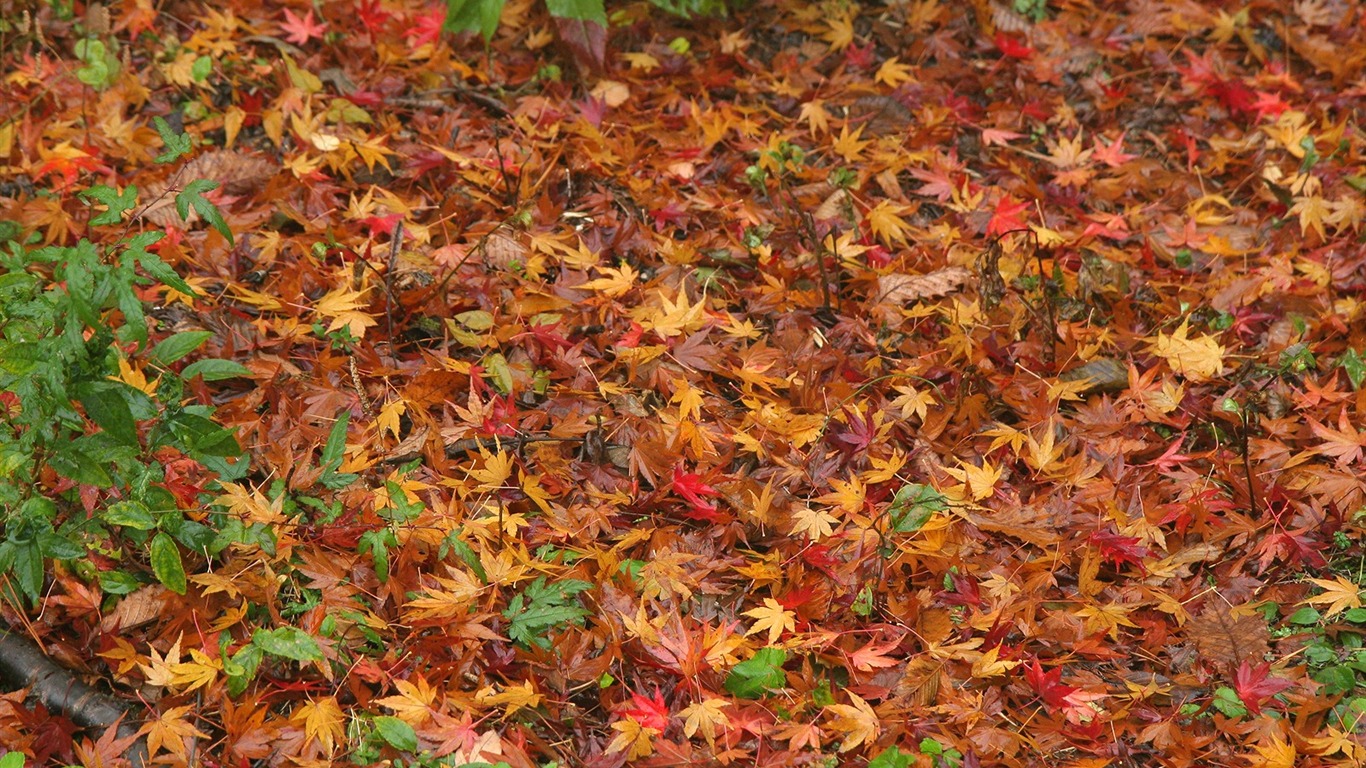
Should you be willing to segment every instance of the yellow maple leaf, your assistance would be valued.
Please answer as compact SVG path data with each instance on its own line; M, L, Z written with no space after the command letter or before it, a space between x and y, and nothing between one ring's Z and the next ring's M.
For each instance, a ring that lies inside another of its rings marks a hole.
M866 219L873 234L888 245L903 244L907 242L907 236L908 224L899 216L905 211L904 207L883 199L866 214Z
M863 129L862 127L851 133L847 125L843 126L839 135L831 145L834 153L849 163L855 163L861 160L863 151L871 144L873 140L861 140Z
M1361 587L1340 575L1333 580L1319 579L1308 579L1308 581L1325 590L1323 594L1313 596L1301 601L1300 605L1328 605L1324 617L1328 619L1345 610L1363 607L1360 595Z
M764 605L745 612L741 615L753 617L757 620L745 634L747 636L761 632L768 631L768 645L775 645L784 631L795 631L795 612L784 609L781 604L772 598L764 598Z
M995 646L979 656L972 664L972 676L978 678L989 678L1001 676L1018 666L1021 662L1014 660L1003 660L999 659L1000 646Z
M208 735L200 731L184 718L193 707L188 706L169 708L161 714L158 719L144 726L139 733L146 736L148 753L146 757L151 758L164 751L176 756L183 764L188 758L186 741L191 738L208 738Z
M728 716L722 711L725 707L731 706L731 702L720 698L710 698L700 702L695 702L678 713L685 718L684 735L689 738L700 732L710 746L714 744L718 728L724 729L729 727L730 723Z
M652 738L660 733L656 728L643 726L638 722L630 717L611 724L612 729L619 731L606 749L606 753L611 754L625 751L627 760L633 760L650 755L653 751Z
M838 524L839 519L824 509L817 509L806 505L793 513L793 533L801 533L814 542L834 534L834 525Z
M1159 332L1149 345L1154 354L1167 360L1172 371L1194 381L1206 381L1220 374L1223 368L1222 359L1226 349L1216 341L1215 336L1204 336L1193 339L1189 338L1188 320L1184 320L1179 328L1170 335Z
M875 82L883 83L894 89L904 83L913 79L911 68L900 62L897 57L893 57L883 62L875 75Z
M220 660L213 658L196 649L189 649L191 661L175 663L170 666L172 685L177 692L191 691L205 686L213 682L222 668L222 664Z
M1295 746L1282 738L1278 732L1272 731L1262 743L1255 745L1257 756L1250 756L1252 763L1263 768L1292 768L1296 763L1297 751Z
M843 753L851 750L862 744L874 744L880 731L879 717L867 702L854 694L848 693L853 705L826 705L823 710L835 716L828 726L846 735L837 751Z
M606 267L597 267L598 271L608 276L588 281L575 287L581 289L599 292L609 297L620 297L632 289L640 276L629 264L623 263L620 268Z
M407 407L406 401L401 398L397 398L385 404L376 418L375 422L380 435L387 432L397 439L400 434L400 420Z
M814 99L802 104L797 122L806 123L811 135L828 133L830 114L825 108L823 100Z
M508 685L500 692L493 686L487 686L475 693L475 702L483 706L504 707L504 720L522 708L534 708L540 705L544 696L536 692L531 681L527 680L519 685Z
M994 493L995 485L1001 479L1003 472L1003 466L993 467L984 460L981 467L964 461L959 469L945 468L948 473L965 484L972 500L976 502L989 497Z
M680 286L676 300L671 300L663 291L659 291L660 307L647 307L638 313L637 319L646 330L651 330L666 338L692 332L701 328L707 321L704 302L690 304L685 287Z
M397 717L415 727L420 726L430 719L432 714L432 706L435 700L435 692L421 675L415 675L412 682L395 678L394 683L399 694L374 700L375 703L393 710Z
M345 739L343 712L335 698L330 696L319 700L305 702L296 707L290 718L293 722L303 722L306 741L315 742L321 747L324 754L330 757L334 754L337 744Z
M500 450L497 454L483 454L485 462L483 468L470 471L470 476L480 483L479 489L485 491L496 491L503 488L511 473L513 466L513 458L510 452Z

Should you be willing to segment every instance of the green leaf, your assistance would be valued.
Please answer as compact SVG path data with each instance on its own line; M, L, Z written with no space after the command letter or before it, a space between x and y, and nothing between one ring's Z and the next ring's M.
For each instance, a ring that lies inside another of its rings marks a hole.
M787 657L787 652L780 648L767 647L758 650L753 657L734 666L723 684L727 691L742 698L757 699L770 690L783 688L786 684L786 677L782 669Z
M210 191L220 186L217 182L205 179L196 179L188 184L175 198L176 208L181 220L187 220L190 206L226 239L230 246L234 243L233 234L216 206L202 196L204 192Z
M360 535L357 550L361 554L371 554L376 575L380 582L386 582L389 574L389 547L397 542L393 532L387 529L372 531L368 531Z
M909 533L918 531L934 514L948 509L948 499L935 489L926 485L912 483L898 489L888 510L892 533Z
M187 586L186 576L178 547L170 535L162 530L153 537L150 547L150 559L154 574L161 583L176 594L185 595Z
M417 736L412 726L397 717L389 716L377 716L374 721L376 732L382 739L392 747L403 752L416 752L418 747Z
M543 635L549 630L571 624L582 624L582 620L590 613L579 604L576 595L591 588L591 584L583 581L570 579L547 584L546 579L543 575L535 581L521 594L514 597L503 614L510 622L507 630L509 638L524 645L536 645L544 648L549 646L549 640Z
M337 415L322 452L321 465L324 472L333 471L339 468L344 458L345 450L345 443L350 416L350 410L342 410Z
M101 519L108 524L138 530L151 530L156 528L156 520L148 508L141 501L133 500L123 500L109 505L100 515Z
M595 23L605 28L608 23L603 0L546 0L546 6L551 16Z
M1297 610L1287 618L1288 622L1296 625L1305 626L1317 624L1321 618L1321 614L1314 608L1310 606L1306 606Z
M106 211L90 219L89 224L94 225L116 224L121 222L123 213L133 209L136 205L137 199L137 187L130 185L121 193L106 185L97 185L80 193L81 196L93 199L107 206Z
M868 768L908 768L915 763L913 753L904 753L895 745L884 750L869 762Z
M81 450L69 444L59 446L49 457L52 468L59 474L80 484L101 487L108 487L113 484L113 480L104 465L98 462Z
M1349 348L1338 360L1338 366L1344 369L1352 386L1354 391L1359 390L1366 379L1366 362L1357 350Z
M163 117L154 117L154 125L166 146L166 150L154 160L159 164L165 164L177 160L190 152L192 145L192 139L187 133L175 133Z
M210 331L186 331L175 334L164 339L155 346L151 353L154 360L164 365L168 365L181 359L198 348L213 335Z
M203 359L195 362L186 367L182 373L183 378L188 380L201 375L205 381L218 381L238 377L248 376L252 373L248 368L236 362L222 359Z
M504 5L504 0L447 0L447 16L442 28L445 33L456 34L468 32L478 32L487 44L497 29Z
M501 353L495 353L485 358L484 365L486 376L500 393L505 395L513 392L514 382L512 373L507 360Z
M156 280L180 293L193 297L200 295L157 255L146 251L147 247L159 241L165 236L164 232L153 231L138 234L128 241L128 252L147 273Z
M24 753L17 751L11 751L0 758L0 768L23 768L25 764L25 757Z
M74 393L89 417L93 421L107 434L122 444L132 446L139 446L136 422L133 416L128 400L118 389L127 385L110 382L81 382L74 389Z
M103 593L111 595L125 595L130 594L144 585L132 575L122 571L103 571L98 574L98 579Z
M295 627L286 626L271 630L258 629L253 635L252 643L267 653L276 656L302 662L318 661L324 658L322 651L315 639L303 631Z

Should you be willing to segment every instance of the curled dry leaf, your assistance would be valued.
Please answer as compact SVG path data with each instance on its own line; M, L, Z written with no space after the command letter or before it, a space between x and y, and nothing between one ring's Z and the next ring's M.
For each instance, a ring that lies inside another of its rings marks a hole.
M878 281L879 296L880 301L891 304L898 304L943 296L956 291L963 287L971 276L970 270L957 266L947 266L933 272L920 275L892 274L879 276Z

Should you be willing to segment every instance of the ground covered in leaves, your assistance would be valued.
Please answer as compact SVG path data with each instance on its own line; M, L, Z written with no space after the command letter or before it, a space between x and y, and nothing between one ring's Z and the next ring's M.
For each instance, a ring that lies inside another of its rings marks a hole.
M1362 554L1366 253L1362 246L1366 17L1346 0L1279 2L760 2L725 19L682 21L644 3L611 5L606 55L565 41L541 4L511 0L490 43L440 34L446 7L400 0L209 4L6 4L0 121L0 214L41 245L164 229L154 249L197 293L145 289L153 341L191 329L213 334L198 356L238 362L243 376L194 378L184 397L215 405L247 451L236 477L222 480L182 455L157 457L184 515L237 537L212 556L179 545L186 585L114 533L74 561L50 561L39 600L10 599L5 619L57 658L134 703L155 762L229 766L349 763L564 765L1339 765L1363 760ZM126 746L9 695L0 700L0 741L43 761L109 765ZM138 207L92 225L104 206L78 193L96 184L139 189ZM198 178L218 182L202 210L177 212L171 196ZM38 479L93 509L117 499L44 473ZM127 345L122 381L148 389L147 346ZM155 162L182 131L191 141L182 160Z

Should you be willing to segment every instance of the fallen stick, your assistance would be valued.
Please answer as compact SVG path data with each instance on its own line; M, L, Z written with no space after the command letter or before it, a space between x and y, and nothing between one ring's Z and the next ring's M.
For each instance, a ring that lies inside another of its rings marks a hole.
M117 725L119 738L136 738L138 726L130 721L128 709L119 700L79 680L73 672L53 662L28 638L0 630L0 682L8 689L29 688L29 694L49 710L63 715L84 728L105 729ZM143 739L137 739L124 755L134 768L144 768L147 762L146 747Z

